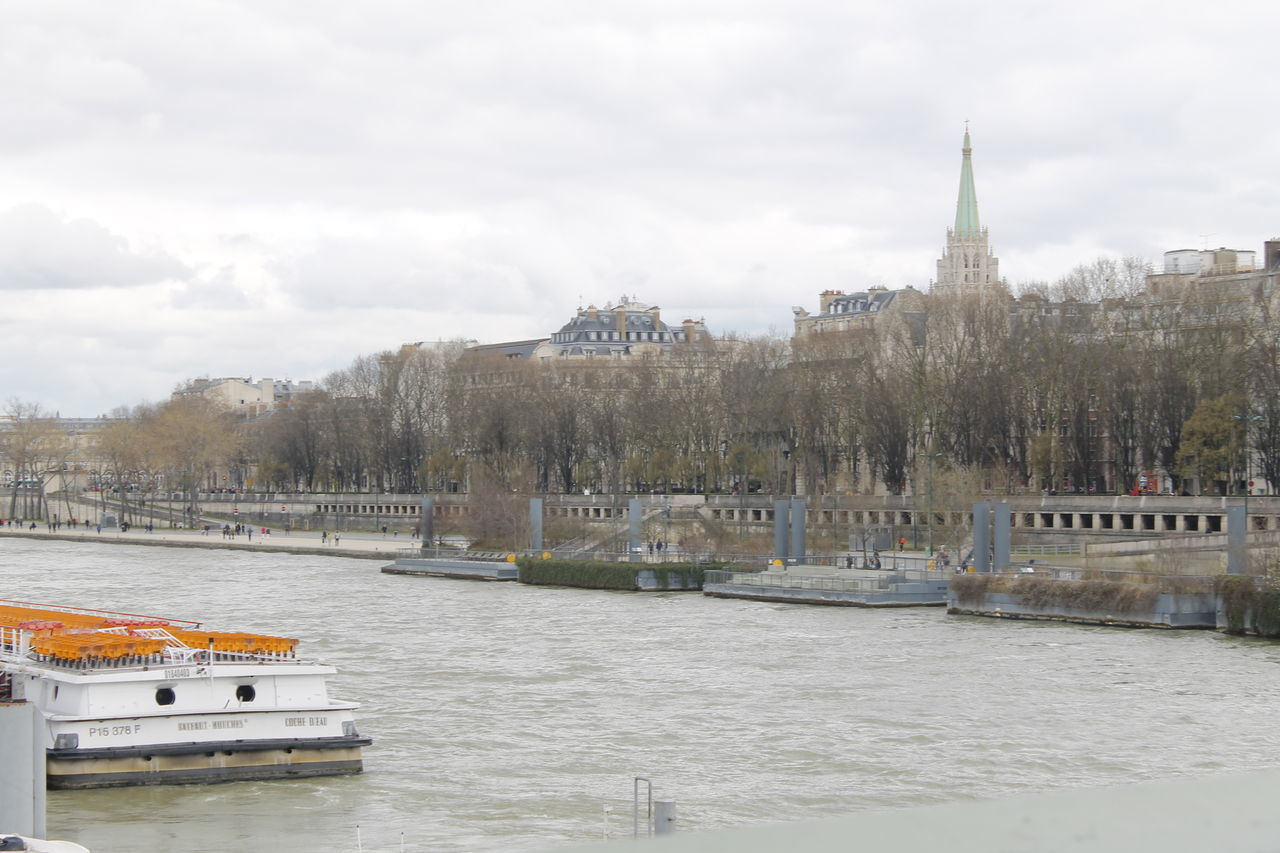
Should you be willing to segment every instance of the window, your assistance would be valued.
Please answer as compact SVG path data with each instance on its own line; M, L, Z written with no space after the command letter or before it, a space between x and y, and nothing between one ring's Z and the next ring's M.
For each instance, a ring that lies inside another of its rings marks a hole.
M167 687L156 689L155 700L158 705L166 706L174 704L176 697L175 691L171 688Z
M252 702L256 697L256 691L254 686L246 684L237 686L235 693L237 700L241 702Z

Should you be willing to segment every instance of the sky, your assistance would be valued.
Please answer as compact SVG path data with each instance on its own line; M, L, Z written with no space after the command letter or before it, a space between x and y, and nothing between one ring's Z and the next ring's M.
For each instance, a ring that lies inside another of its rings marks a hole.
M0 29L0 401L34 403L68 418L164 399L189 378L231 376L319 381L359 357L417 341L472 339L485 343L549 336L583 306L615 304L623 295L661 307L664 321L703 318L714 334L790 334L793 305L815 312L821 291L929 285L955 213L964 126L969 121L980 215L1009 284L1055 280L1100 256L1159 258L1168 249L1220 246L1256 250L1280 232L1280 113L1274 109L1274 35L1280 28L1280 3L1223 0L1214 4L1123 0L936 2L932 0L424 0L182 0L2 0Z

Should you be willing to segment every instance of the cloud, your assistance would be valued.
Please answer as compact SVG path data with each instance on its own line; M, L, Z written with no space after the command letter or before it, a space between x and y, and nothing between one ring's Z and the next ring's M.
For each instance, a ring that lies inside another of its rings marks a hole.
M86 219L65 220L42 205L28 204L0 213L0 290L77 290L91 288L133 287L189 275L188 268L164 252L142 252L131 249L127 241L96 222Z
M177 310L200 309L235 310L249 308L252 304L252 300L237 280L237 268L229 264L223 266L210 274L189 280L173 290L170 295L170 303Z
M315 0L306 4L213 0L165 4L63 0L8 9L0 42L0 99L7 119L0 147L0 217L0 289L25 291L20 318L0 315L0 379L68 412L156 396L190 375L253 373L317 379L358 355L412 340L467 336L489 341L540 336L560 327L580 303L604 304L625 293L662 306L664 318L704 317L713 330L789 329L792 304L814 309L822 289L928 284L954 214L963 120L972 119L979 206L1004 274L1014 281L1057 278L1100 253L1145 255L1203 241L1255 249L1273 231L1280 121L1266 109L1280 6L1222 0L1208 17L1190 0L1087 0L1060 6L1001 0L963 7L941 0L652 0L493 0L472 4ZM53 329L36 310L74 289Z

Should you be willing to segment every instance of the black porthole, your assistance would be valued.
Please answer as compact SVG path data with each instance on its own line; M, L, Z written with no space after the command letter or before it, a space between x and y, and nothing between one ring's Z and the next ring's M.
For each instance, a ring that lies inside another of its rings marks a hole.
M155 696L156 704L164 706L174 704L176 697L175 691L171 688L166 687L157 689Z
M256 697L256 691L253 685L238 685L235 694L238 701L243 702L252 702Z

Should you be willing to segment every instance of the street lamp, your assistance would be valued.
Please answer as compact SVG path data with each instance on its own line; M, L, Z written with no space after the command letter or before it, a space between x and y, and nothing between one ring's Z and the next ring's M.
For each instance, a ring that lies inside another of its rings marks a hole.
M927 459L927 503L928 555L932 557L933 553L933 495L932 474L933 460L944 455L941 451L931 453L921 453L917 455Z
M1244 510L1246 533L1246 538L1249 528L1248 502L1252 487L1251 464L1249 442L1249 426L1263 419L1261 415L1250 415L1245 413L1233 415L1233 419L1241 423L1244 430L1245 479L1244 502Z

